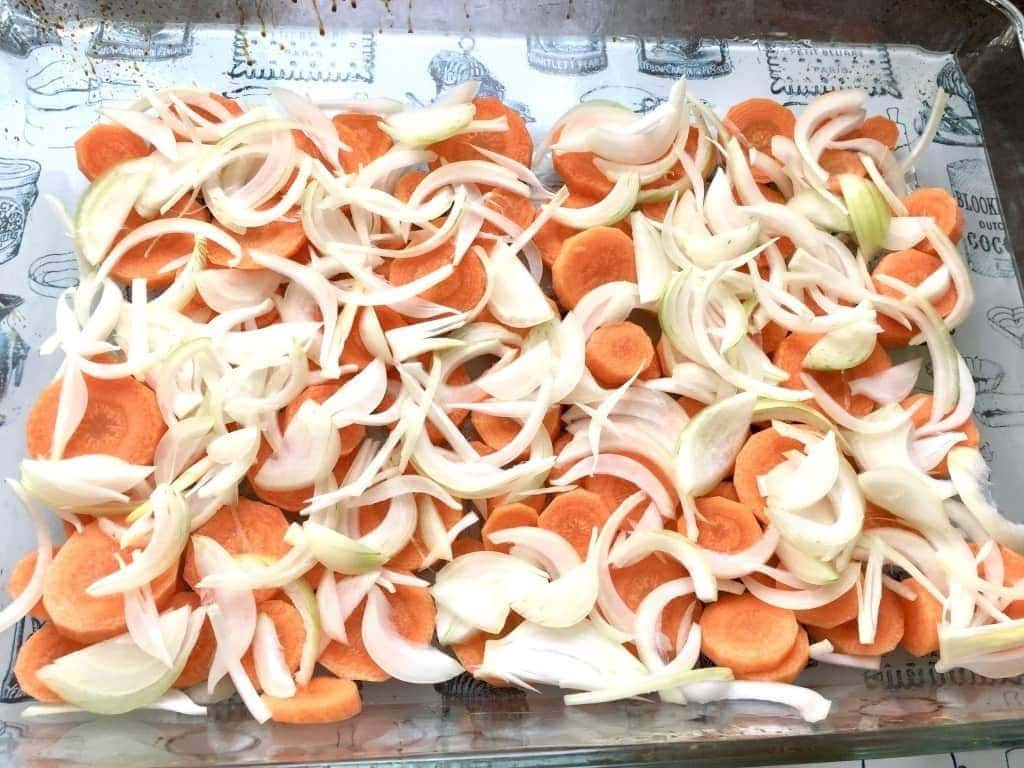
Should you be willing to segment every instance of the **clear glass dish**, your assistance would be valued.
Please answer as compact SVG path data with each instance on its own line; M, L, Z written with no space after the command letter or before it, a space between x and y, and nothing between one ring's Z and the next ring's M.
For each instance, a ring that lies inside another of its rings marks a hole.
M741 97L767 94L793 105L829 88L867 88L871 111L889 115L901 125L903 144L912 144L924 124L938 83L953 95L936 140L918 171L920 182L950 186L966 211L965 250L980 297L971 319L956 335L978 382L977 416L1003 510L1020 519L1024 481L1018 468L1024 438L1024 310L1011 241L1024 242L1024 145L1019 101L1024 74L1021 39L1024 22L1016 9L998 0L727 3L501 2L317 3L183 2L26 3L0 0L0 475L12 475L22 454L24 413L57 364L36 352L52 328L53 300L75 277L72 247L42 195L73 203L85 185L74 168L73 141L97 117L97 109L130 101L141 87L192 81L235 97L256 99L277 84L321 98L384 95L424 103L448 86L471 79L522 111L537 138L568 105L591 98L615 98L645 112L666 96L671 79L686 74L692 91L719 108ZM239 706L219 705L207 721L149 712L109 719L25 720L19 716L25 698L8 670L0 685L0 764L21 766L172 766L423 763L453 765L643 765L691 763L764 764L972 749L1018 742L1024 734L1023 681L989 681L961 671L939 675L926 663L894 658L878 673L811 668L804 679L835 702L828 721L808 726L781 708L749 705L663 706L641 701L566 709L555 691L541 696L499 692L463 680L435 689L390 684L366 687L364 714L340 725L295 727L254 724ZM2 574L30 547L31 533L9 495L2 493L5 534L0 540ZM0 638L6 671L18 646L37 624L30 618Z

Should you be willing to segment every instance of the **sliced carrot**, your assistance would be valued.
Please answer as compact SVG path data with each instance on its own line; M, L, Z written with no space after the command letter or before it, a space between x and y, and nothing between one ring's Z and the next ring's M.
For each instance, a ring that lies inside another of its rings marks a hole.
M543 264L549 268L554 264L560 253L564 242L579 231L571 228L549 218L540 228L533 238L533 243L539 248Z
M901 402L901 406L907 411L919 401L924 401L914 412L910 418L916 428L923 427L930 419L932 400L932 395L925 393L914 393ZM978 448L981 443L981 437L980 430L975 420L969 417L966 421L950 430L963 432L966 438L955 445L973 448ZM940 477L950 477L946 457L945 457L928 473Z
M440 283L418 294L420 298L462 311L469 311L482 299L486 286L486 271L478 255L471 250L466 253L451 275ZM432 272L453 261L454 245L451 240L434 250L417 257L390 260L388 267L388 280L395 285L404 285Z
M302 648L305 638L305 631L301 615L291 602L279 599L270 599L260 603L257 608L259 613L266 615L273 623L283 652L284 662L290 672L296 671L300 664ZM248 676L259 689L259 684L256 673L253 651L251 647L242 658L242 664Z
M626 606L635 611L646 596L655 588L667 582L686 576L686 572L677 561L656 552L627 567L610 569L613 584ZM696 603L698 612L702 609L693 595L687 595L669 602L662 614L661 625L661 632L674 641L682 618L689 606ZM701 614L695 613L694 620L698 620Z
M857 591L855 585L845 593L828 604L816 608L796 611L795 614L799 622L806 625L823 629L831 629L856 619L858 612ZM778 589L787 589L786 585L776 584Z
M757 481L758 476L765 474L785 460L785 452L802 449L802 444L794 439L782 436L772 427L751 434L736 457L733 478L736 493L740 502L750 507L758 519L766 523L765 501L760 492Z
M216 640L210 621L205 619L196 643L181 673L172 686L176 688L186 688L207 679L216 649ZM174 594L168 602L165 610L171 610L185 606L195 609L200 607L201 601L197 593L187 591L182 591Z
M115 124L96 124L84 133L75 143L76 158L79 169L91 182L119 163L148 156L153 151L145 141L123 126Z
M585 352L587 367L600 385L611 388L621 386L639 371L645 370L655 358L653 342L641 326L629 321L625 321L599 327L587 340Z
M643 381L646 381L662 377L663 373L658 356L654 354L648 366L643 370L638 378Z
M538 514L536 510L524 503L510 503L495 508L490 513L481 530L484 547L489 550L494 550L509 554L512 544L493 544L489 538L492 533L509 528L524 526L536 527L538 523Z
M552 152L552 163L555 170L572 193L598 198L604 198L613 187L613 182L595 165L595 155L591 152L557 152ZM558 129L552 136L553 143L557 144L563 130Z
M901 291L877 279L877 276L885 275L896 279L915 287L944 265L938 257L920 250L907 249L888 254L878 261L872 272L874 288L881 295L899 298L903 295ZM879 342L887 347L906 346L918 332L916 328L906 328L888 316L878 313L878 322L883 330L879 337ZM932 303L938 313L944 317L952 311L957 301L957 291L951 284L944 294Z
M558 534L571 544L582 559L587 556L592 533L595 528L599 530L610 515L610 511L602 497L587 490L579 489L569 492L557 494L540 515L538 521L540 527Z
M536 215L536 210L528 197L524 197L503 189L494 189L483 196L484 205L509 219L520 227L524 229L532 223ZM482 232L505 235L506 233L490 222L485 222L482 227Z
M823 336L819 334L801 333L791 333L780 343L773 357L774 364L790 375L781 385L788 388L801 389L805 388L801 377L802 373L810 374L826 392L844 408L856 416L865 416L874 409L875 403L864 395L855 395L850 391L849 382L857 379L875 374L891 367L891 361L881 346L877 345L868 358L859 365L844 371L808 371L803 368L803 361L813 345Z
M257 554L280 558L290 550L283 537L289 525L280 509L275 506L240 497L236 506L223 506L204 524L193 533L212 538L231 554ZM182 577L194 589L201 579L196 566L191 541L186 547ZM262 589L255 592L257 602L268 600L277 593L278 589Z
M482 551L486 548L481 540L467 537L456 539L452 544L453 557L457 557L474 552Z
M819 164L829 175L828 185L831 191L838 193L841 191L838 182L838 176L842 174L848 174L860 177L865 177L867 173L858 153L852 151L837 149L825 149L819 159Z
M243 234L229 233L237 240L242 250L242 257L237 266L231 263L233 257L226 249L213 242L207 242L207 259L210 263L221 266L231 266L238 269L264 269L250 257L250 251L261 251L284 258L291 259L303 254L308 243L297 209L293 209L285 216L263 226L248 228Z
M760 335L761 347L766 354L771 355L775 353L788 334L786 329L770 320L761 330Z
M419 570L428 551L418 534L414 534L408 544L388 561L387 567L394 570L407 571ZM390 509L390 500L371 505L359 508L359 527L360 535L364 535L375 529L384 519ZM446 528L451 528L461 517L463 513L461 509L452 509L437 503L437 508Z
M406 172L398 178L393 191L394 198L395 197L403 202L408 202L413 192L420 183L426 176L428 172L421 170L411 170Z
M298 689L294 696L285 699L263 694L262 699L269 711L274 722L290 724L322 724L344 721L359 714L362 710L362 703L359 689L352 681L328 676L318 676L312 678L307 685Z
M939 650L938 628L942 619L943 605L918 582L911 578L900 582L906 587L912 589L917 596L916 600L908 600L898 596L904 615L904 630L900 646L910 654L919 658Z
M899 645L905 630L903 609L900 600L890 591L886 589L882 594L875 640L870 644L859 643L858 622L853 620L829 629L810 627L810 633L816 641L828 639L837 652L852 655L883 655L896 649Z
M7 584L7 589L12 598L17 598L27 586L34 571L37 558L37 551L33 550L17 561L11 569ZM44 621L49 621L49 617L41 599L29 610L29 615ZM70 532L74 532L73 526Z
M595 287L613 281L636 281L636 272L633 242L626 234L612 227L595 227L579 233L567 239L552 267L552 287L561 306L571 310L581 298Z
M23 692L41 702L62 702L61 698L38 678L38 671L59 658L83 648L81 644L63 636L52 624L45 624L32 634L19 648L13 670L15 676Z
M66 637L84 644L95 643L126 631L122 596L119 594L94 598L85 591L93 582L118 570L119 565L114 555L120 553L129 561L130 554L119 549L116 543L99 529L96 523L86 526L67 540L56 554L45 576L43 592L43 604L57 630ZM150 584L158 608L164 606L176 591L178 567L177 562Z
M909 194L903 201L910 216L920 217L925 216L932 217L938 227L954 244L959 242L963 235L964 223L964 215L956 200L949 191L940 187L922 187ZM929 240L925 238L914 247L928 253L936 253Z
M757 672L750 672L737 676L743 679L769 682L792 683L807 666L809 659L809 644L807 632L801 628L797 634L797 639L790 650L779 665L768 670Z
M156 447L166 428L153 390L131 377L116 379L98 379L85 375L88 401L83 418L67 443L62 457L67 458L88 454L108 454L138 465L152 465ZM62 383L55 381L43 389L28 415L26 423L27 452L32 458L49 458Z
M713 489L706 495L710 497L720 497L734 501L740 501L733 481L723 480Z
M669 207L671 201L650 201L641 204L640 208L646 217L656 222L663 222Z
M695 399L685 396L681 396L676 400L689 417L693 417L704 408L706 404Z
M328 644L319 658L319 663L338 677L353 680L379 682L388 680L390 676L369 657L362 640L361 627L365 604L365 600L351 615L345 625L348 645L333 641ZM384 593L391 609L390 620L399 634L415 643L428 643L433 636L436 619L436 612L432 598L425 588L397 585L395 593Z
M841 137L842 140L862 138L872 139L881 143L891 150L895 148L899 140L899 127L894 121L879 114L866 119L859 128Z
M736 675L769 671L781 665L797 640L799 626L793 612L764 603L749 593L739 595L724 594L715 602L705 607L700 623L702 634L702 652L717 664L731 668Z
M380 327L384 332L407 325L405 319L397 312L386 306L379 306L360 309L343 349L341 357L341 364L354 364L362 368L374 360L374 356L368 351L362 338L360 331L361 313L366 312L375 312Z
M137 278L146 279L149 289L165 287L173 282L178 270L160 271L170 264L192 253L194 246L194 236L177 233L163 235L135 246L122 255L112 268L111 275L114 279L126 284ZM162 218L186 218L208 221L212 217L204 206L186 197L174 204ZM121 231L120 240L136 227L148 221L132 211Z
M442 159L448 162L464 160L479 160L487 159L473 147L480 147L504 155L527 166L532 164L533 143L522 116L515 110L495 98L481 97L473 100L476 110L474 120L486 120L505 117L508 124L508 130L500 132L471 132L460 134L431 145L429 149L437 154L439 158L435 165Z
M522 428L522 422L515 418L497 416L474 410L470 416L471 423L483 442L493 450L499 450L513 440ZM560 427L561 408L556 405L549 409L544 416L543 425L551 437L557 434Z
M380 118L376 115L354 113L336 114L332 118L332 122L341 140L352 145L358 145L366 158L364 165L386 153L393 145L392 138L379 127ZM345 171L352 172L358 169L345 167ZM342 166L346 165L343 152Z
M732 553L749 548L761 538L762 530L751 508L744 504L721 497L706 496L696 500L698 519L698 545L717 552ZM681 519L678 523L680 532L685 533L685 521Z
M1016 586L1019 581L1024 580L1024 556L1000 544L999 546L1004 565L1004 586ZM1012 619L1024 619L1024 600L1017 600L1010 603L1003 611Z
M772 138L777 135L792 139L796 120L792 112L786 107L771 99L763 98L750 98L737 103L730 108L723 119L727 128L735 134L749 147L770 155Z

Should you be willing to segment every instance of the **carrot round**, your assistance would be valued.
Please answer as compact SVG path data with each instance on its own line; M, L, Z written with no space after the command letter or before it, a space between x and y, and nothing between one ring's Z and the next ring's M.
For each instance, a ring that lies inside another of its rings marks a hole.
M837 177L842 174L849 174L864 178L867 174L866 169L861 161L858 153L852 151L837 149L825 149L819 158L819 164L829 175L828 187L834 192L840 192Z
M78 168L86 178L92 181L119 163L148 156L153 151L145 141L123 126L115 124L96 124L84 133L75 143L75 149Z
M740 679L752 680L769 682L792 683L806 667L809 660L809 644L807 632L801 627L798 631L795 643L779 665L768 670L757 672L749 672L739 675Z
M448 278L418 294L420 298L461 311L468 311L482 299L486 286L486 271L479 257L472 250L466 254ZM404 285L453 262L454 246L453 241L448 241L432 251L417 257L390 260L388 267L388 280L395 285Z
M319 663L336 676L352 680L379 682L388 680L390 676L369 657L362 640L361 627L365 604L365 600L351 615L345 625L348 645L333 641L329 643L319 658ZM414 643L429 643L434 633L436 613L432 598L426 588L397 585L395 593L384 593L391 609L390 618L397 632Z
M207 679L216 649L216 639L210 623L206 618L201 629L196 643L181 673L172 686L176 688L187 688ZM185 606L195 609L201 606L201 601L197 593L187 591L174 593L168 602L165 610L171 610Z
M483 196L484 205L502 215L524 229L532 223L536 215L536 211L529 198L521 196L503 189L494 189ZM482 227L481 232L505 235L505 232L490 222L485 222Z
M32 550L17 561L11 569L7 584L7 589L12 598L17 598L27 586L34 572L37 556L37 550ZM43 621L50 621L41 598L27 614Z
M775 353L779 346L788 335L788 331L781 326L771 321L761 329L760 336L761 345L762 349L766 354L771 355Z
M283 652L284 662L290 672L295 672L300 664L302 648L305 638L305 631L301 615L291 602L279 599L270 599L259 604L257 608L258 612L267 615L273 623ZM253 651L251 647L242 658L242 664L248 676L259 689L259 684L256 673Z
M419 570L425 557L428 553L428 549L416 533L405 547L388 561L387 567L394 570L407 571ZM359 508L359 527L360 535L364 535L374 530L387 515L390 505L390 500L363 507ZM450 509L442 504L436 504L437 509L447 529L454 525L462 516L462 509Z
M63 635L82 644L95 643L126 631L122 596L118 594L94 598L85 592L93 582L118 570L119 566L114 554L120 553L128 560L129 556L95 524L90 524L67 540L56 554L45 576L43 592L43 603L55 627ZM178 568L176 563L150 584L158 608L166 605L176 588Z
M504 544L500 545L492 543L489 538L491 533L509 528L524 526L538 526L538 514L536 510L524 503L510 503L495 508L490 513L481 530L482 538L485 549L500 551L508 555L512 544Z
M579 489L569 492L557 494L540 515L538 519L538 526L560 535L574 547L581 558L585 558L589 548L592 532L596 527L599 531L611 512L601 497L587 490Z
M903 201L910 216L920 217L927 216L933 218L939 229L955 244L963 237L964 215L956 200L948 190L938 187L924 187L916 190L907 196ZM929 240L925 238L914 247L929 254L935 252Z
M322 724L344 721L359 714L363 708L358 687L350 680L327 676L318 676L312 678L307 685L298 689L293 697L281 698L263 694L262 699L269 711L274 722L290 724Z
M695 399L685 396L681 396L676 400L689 417L693 417L704 408L706 404Z
M863 395L853 395L848 382L880 372L892 366L889 357L880 345L876 345L870 356L863 363L844 371L807 371L803 369L803 361L813 345L823 337L819 334L803 333L791 333L780 343L773 357L775 365L790 375L781 385L793 389L804 389L801 373L809 373L826 392L844 408L856 416L865 416L873 410L875 405L871 399Z
M786 107L771 99L763 98L750 98L733 105L727 112L723 120L727 128L739 136L749 146L763 153L771 154L771 139L777 135L792 139L796 120L792 112Z
M882 655L893 651L899 645L904 633L904 613L899 599L890 590L883 590L875 639L871 644L859 643L858 622L853 620L829 629L811 627L810 631L815 640L829 639L837 652L852 655Z
M13 671L20 687L26 694L41 702L62 702L61 698L38 678L37 674L40 669L61 657L81 649L83 645L60 634L52 624L45 624L30 636L19 648Z
M654 553L627 567L610 569L613 585L625 604L632 610L636 610L644 598L655 588L667 582L686 576L686 572L677 561L659 553ZM695 621L700 618L700 605L692 594L671 601L662 613L661 624L661 632L672 640L676 637L681 620L689 606L696 603Z
M250 251L259 251L285 258L291 259L304 253L308 242L297 209L293 209L285 216L263 226L251 227L241 234L230 232L242 248L242 258L236 266L231 264L232 256L227 250L212 242L207 242L207 258L210 263L220 266L232 266L239 269L264 269L250 257Z
M428 172L421 170L410 170L401 175L395 184L393 191L394 198L395 197L403 202L408 202L413 192L419 184L426 176Z
M917 597L915 601L897 597L902 606L904 621L904 631L900 646L910 654L917 657L925 656L939 649L938 627L941 622L943 609L941 603L918 582L912 578L902 581L903 585L913 590Z
M275 506L240 497L236 506L222 506L209 520L196 530L194 534L210 537L219 543L225 550L233 555L244 554L255 554L277 557L283 556L291 548L283 540L289 524L280 509ZM192 541L186 546L182 578L194 589L201 579L195 563ZM277 593L278 589L262 589L254 591L257 602L268 600Z
M646 369L655 358L653 343L642 327L630 321L625 321L599 327L587 341L585 351L586 365L598 383L605 387L612 388L622 385L638 372Z
M457 557L474 552L482 551L486 548L481 540L467 537L463 537L455 540L452 544L453 557Z
M114 279L126 284L137 278L145 279L149 288L167 287L174 279L178 270L161 271L167 265L191 254L194 248L194 237L187 234L176 233L163 235L135 246L122 255L110 271ZM189 218L208 222L211 217L206 207L185 197L173 205L162 218ZM138 226L149 221L132 211L121 231L120 239Z
M543 264L550 268L559 256L562 246L567 239L578 233L578 230L566 226L550 218L540 228L533 238L533 243L539 248Z
M613 187L613 182L595 165L595 156L593 152L560 152L554 151L552 155L552 163L555 170L572 193L589 196L598 199L606 196ZM553 143L557 143L563 130L559 128L552 137Z
M68 441L63 454L64 459L87 454L108 454L138 465L152 465L156 447L166 428L153 390L131 377L116 379L98 379L85 375L88 401L82 420ZM61 387L61 381L55 381L43 389L28 415L26 422L27 454L33 458L49 458Z
M872 272L874 288L881 295L899 298L903 295L901 291L877 279L882 274L899 280L912 286L917 286L942 266L942 262L938 257L920 250L907 249L888 254L878 261ZM906 328L888 316L878 313L877 320L883 330L879 337L879 342L887 347L906 346L917 333L917 329ZM951 284L944 294L932 302L936 310L943 318L952 311L957 301L957 291Z
M485 413L481 411L473 411L470 416L471 422L483 442L490 448L494 450L499 450L512 441L521 430L522 424L519 420L509 417L503 417ZM560 426L561 408L555 405L544 414L543 425L551 438L556 434Z
M705 496L712 497L721 497L729 500L738 502L739 500L735 485L732 481L723 480L710 492Z
M855 585L842 595L826 605L811 609L796 611L795 615L800 623L810 626L825 629L831 629L856 619L858 612L857 591ZM777 584L777 588L786 589L785 585Z
M895 148L899 140L899 127L894 121L879 114L868 118L855 130L841 137L842 140L862 138L872 139L881 143L891 150Z
M581 298L595 287L613 281L637 281L633 243L626 233L612 227L596 227L581 232L565 240L559 254L552 267L552 287L561 306L571 310Z
M911 420L916 428L923 427L930 418L932 395L925 393L914 393L901 402L902 407L907 410L917 403L923 401L911 416ZM975 420L969 417L966 421L950 430L963 432L966 438L955 445L973 448L978 448L981 443L981 436L979 428ZM928 473L940 477L949 477L949 473L946 456Z
M1015 586L1019 581L1024 580L1024 556L1002 545L999 545L1004 564L1004 586ZM1010 603L1003 611L1012 619L1024 619L1024 600L1017 600Z
M785 452L802 449L802 444L794 439L782 436L773 428L767 428L751 435L738 453L735 462L733 481L739 501L748 506L762 522L767 522L765 511L765 501L760 492L757 481L758 476L765 474L785 460Z
M332 116L332 122L340 139L351 146L358 152L357 147L361 150L363 165L385 154L392 146L393 142L390 136L379 127L380 118L376 115L355 113L345 113ZM347 166L345 158L346 153L342 153L342 164L346 171L351 172L357 170L358 166L351 168Z
M533 143L522 116L515 110L495 98L481 97L473 100L476 110L474 120L486 120L505 117L508 124L508 130L500 132L470 132L457 135L432 145L428 148L437 154L439 158L449 162L464 160L479 160L487 159L473 147L480 147L504 155L527 166L532 164Z
M719 552L729 553L738 552L748 548L754 544L761 538L762 530L751 508L744 504L721 497L707 496L696 500L698 519L698 534L697 543L702 547ZM685 521L681 519L678 524L681 532L685 532Z
M764 603L749 593L739 595L723 594L719 600L705 607L700 623L702 631L702 650L715 664L731 668L736 675L769 671L781 665L797 640L799 626L793 612Z

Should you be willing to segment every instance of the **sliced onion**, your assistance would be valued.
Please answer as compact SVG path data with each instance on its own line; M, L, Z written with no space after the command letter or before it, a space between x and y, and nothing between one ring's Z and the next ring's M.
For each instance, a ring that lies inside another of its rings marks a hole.
M865 496L873 503L894 514L914 527L926 532L949 530L949 523L942 506L942 499L919 475L899 467L889 467L870 470L862 473L858 477L858 483Z
M261 724L270 719L271 715L269 709L252 684L240 660L232 657L226 659L226 668L238 693L249 712L256 721ZM229 625L218 606L210 606L208 613L217 643L218 651L222 645L229 645L235 643L233 627Z
M463 672L463 668L456 660L427 644L414 643L405 638L395 627L390 618L391 608L383 593L374 586L369 592L361 628L363 642L370 657L388 674L404 682L426 684L443 682Z
M137 200L149 182L154 165L147 159L118 163L89 186L79 203L75 216L75 238L83 258L90 265L98 265L106 256L109 261L108 252ZM103 272L100 280L107 275Z
M348 537L314 521L310 520L303 524L306 542L313 557L331 570L339 573L357 575L377 570L388 558L382 553L361 542Z
M712 489L724 478L748 435L750 423L757 397L752 393L744 392L724 399L703 409L687 424L679 438L676 451L676 480L681 492L695 496L703 495Z
M804 687L782 683L753 681L734 681L732 682L697 682L684 687L683 694L688 702L705 704L716 701L729 700L744 700L765 701L783 704L796 709L804 720L811 723L822 721L827 717L832 703L815 691Z
M36 498L54 508L62 509L85 508L111 502L126 504L130 501L126 492L137 486L152 474L153 467L132 465L116 457L103 454L86 454L58 461L34 460L25 459L20 464L23 486Z
M687 570L694 582L694 591L698 598L706 603L716 601L718 592L715 576L702 550L682 535L673 531L660 530L658 531L637 531L615 548L611 555L611 564L616 567L625 567L635 563L655 552L661 552L677 560Z
M771 605L788 610L808 610L825 605L837 599L855 587L860 574L860 563L852 563L843 570L838 580L831 584L802 590L783 590L766 586L756 578L744 576L741 580L749 592L760 600Z
M557 578L542 585L511 604L511 608L528 621L542 626L555 628L570 627L585 619L594 610L599 590L598 574L599 554L596 544L597 531L593 530L587 560L559 574Z
M640 189L639 175L635 173L628 173L619 178L605 197L593 205L579 208L558 207L552 214L552 219L565 226L580 230L598 226L610 225L626 217L635 206Z
M159 613L149 584L140 588L124 592L124 614L129 635L138 647L170 669L173 665L173 658L169 649L165 643L160 628Z
M737 578L752 573L771 558L780 542L778 531L770 524L765 530L763 535L753 545L735 553L723 553L701 548L701 553L709 565L713 574L719 579Z
M949 451L947 462L951 480L963 503L988 535L995 541L1017 552L1024 551L1024 525L1010 521L1001 515L996 507L988 489L989 469L979 451L966 447L958 447Z
M16 480L8 478L6 481L28 515L36 536L36 558L31 576L22 590L0 613L0 631L4 631L24 618L39 602L43 593L43 584L46 573L52 560L53 548L47 522L35 506L26 492Z
M826 496L838 480L840 456L836 446L835 432L829 431L823 439L817 441L807 449L806 455L793 466L788 462L781 463L767 473L757 478L758 488L770 506L787 509L800 509L811 506Z
M852 380L849 384L852 394L865 395L880 404L902 402L913 390L917 381L922 362L921 358L914 358L886 369L877 374Z
M62 458L65 447L84 417L88 402L88 392L85 380L74 358L69 358L65 363L61 380L61 385L51 442L50 459L56 461Z
M297 692L295 682L286 664L282 647L273 620L266 614L260 613L257 619L255 634L252 645L253 658L256 676L261 688L266 694L279 698L291 698Z
M638 677L624 684L604 687L597 690L583 693L569 694L563 697L567 705L595 704L629 698L649 693L659 692L708 681L732 680L732 671L723 667L709 667L695 670L678 667L670 667L663 670Z
M635 485L651 498L663 517L670 518L674 516L676 505L671 496L654 473L643 464L627 456L612 454L603 454L598 457L583 459L560 475L552 483L557 486L570 484L583 477L599 474L622 478Z

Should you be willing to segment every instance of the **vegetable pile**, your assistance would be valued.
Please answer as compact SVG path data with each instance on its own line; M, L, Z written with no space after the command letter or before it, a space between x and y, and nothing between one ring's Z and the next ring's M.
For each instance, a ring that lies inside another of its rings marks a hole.
M302 723L340 720L360 712L359 680L439 684L466 671L493 685L560 686L569 705L655 694L673 704L749 698L788 704L809 722L826 718L830 702L793 682L810 661L874 669L896 648L995 678L1024 673L1024 530L995 509L973 419L974 382L950 335L970 311L974 291L957 245L964 219L945 189L907 189L906 175L930 140L945 102L941 97L917 147L897 158L895 124L866 114L863 91L829 92L796 113L766 98L743 101L721 118L675 83L666 102L642 117L613 102L586 102L566 112L537 151L518 113L465 83L418 110L384 99L317 105L287 90L254 107L186 87L153 92L89 130L75 145L80 169L91 182L68 225L80 259L80 285L62 294L45 354L64 352L63 364L26 419L28 456L10 485L35 525L39 545L14 568L2 629L30 613L47 623L22 646L14 672L40 714L76 708L107 714L154 706L195 714L236 691L256 720ZM548 158L566 185L553 193L532 170ZM67 541L52 543L42 506L63 520ZM924 360L931 366L931 392L915 392Z

